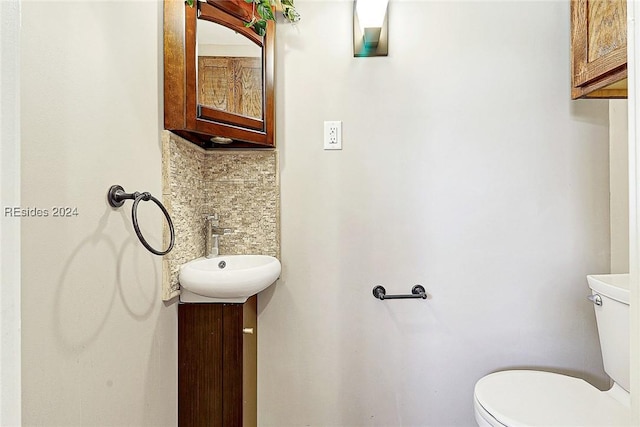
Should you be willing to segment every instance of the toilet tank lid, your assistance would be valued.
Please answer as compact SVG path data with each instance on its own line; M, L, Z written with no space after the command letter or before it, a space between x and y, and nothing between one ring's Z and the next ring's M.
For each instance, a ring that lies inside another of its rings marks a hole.
M629 304L629 274L614 274L592 275L588 275L587 279L589 286L593 291L626 304Z

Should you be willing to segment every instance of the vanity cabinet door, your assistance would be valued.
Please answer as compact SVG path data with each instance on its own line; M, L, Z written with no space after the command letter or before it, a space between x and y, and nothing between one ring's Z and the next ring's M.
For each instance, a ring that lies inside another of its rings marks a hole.
M200 426L223 427L223 376L224 368L223 345L223 304L179 304L178 312L178 424L183 427Z
M253 296L244 304L229 304L223 306L224 332L224 364L223 381L225 393L223 408L223 425L230 426L257 427L257 296Z
M626 54L627 41L626 32L626 0L571 0L572 92L572 99L585 97L598 98L626 98L627 59Z
M257 297L253 296L245 304L191 303L179 305L178 339L179 387L179 425L183 427L198 426L217 427L255 427L257 423L257 349L256 345L257 331Z

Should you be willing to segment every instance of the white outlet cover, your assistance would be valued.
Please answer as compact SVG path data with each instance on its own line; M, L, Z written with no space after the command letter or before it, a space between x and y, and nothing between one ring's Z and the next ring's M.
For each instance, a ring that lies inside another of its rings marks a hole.
M324 121L324 150L342 150L342 121Z

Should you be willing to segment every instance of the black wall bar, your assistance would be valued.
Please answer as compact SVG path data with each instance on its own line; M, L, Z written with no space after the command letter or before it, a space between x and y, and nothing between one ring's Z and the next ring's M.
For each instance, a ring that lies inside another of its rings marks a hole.
M427 299L427 295L425 290L423 286L419 285L415 285L412 289L410 294L386 295L386 291L384 287L380 285L378 285L373 288L373 296L378 299L382 300L395 299Z

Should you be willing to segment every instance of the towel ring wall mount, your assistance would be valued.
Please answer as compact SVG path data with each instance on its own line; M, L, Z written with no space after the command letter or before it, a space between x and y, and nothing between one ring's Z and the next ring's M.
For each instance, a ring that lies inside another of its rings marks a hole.
M173 223L168 212L161 202L148 192L142 192L126 193L122 186L118 185L112 185L108 190L107 198L109 205L115 208L119 208L123 205L125 200L134 200L132 208L132 220L135 232L141 243L152 253L160 256L165 255L172 250L175 242L175 233ZM164 215L169 227L170 233L170 242L168 248L163 251L159 251L150 246L142 234L139 227L137 215L137 209L140 201L149 201L153 201L160 209Z

